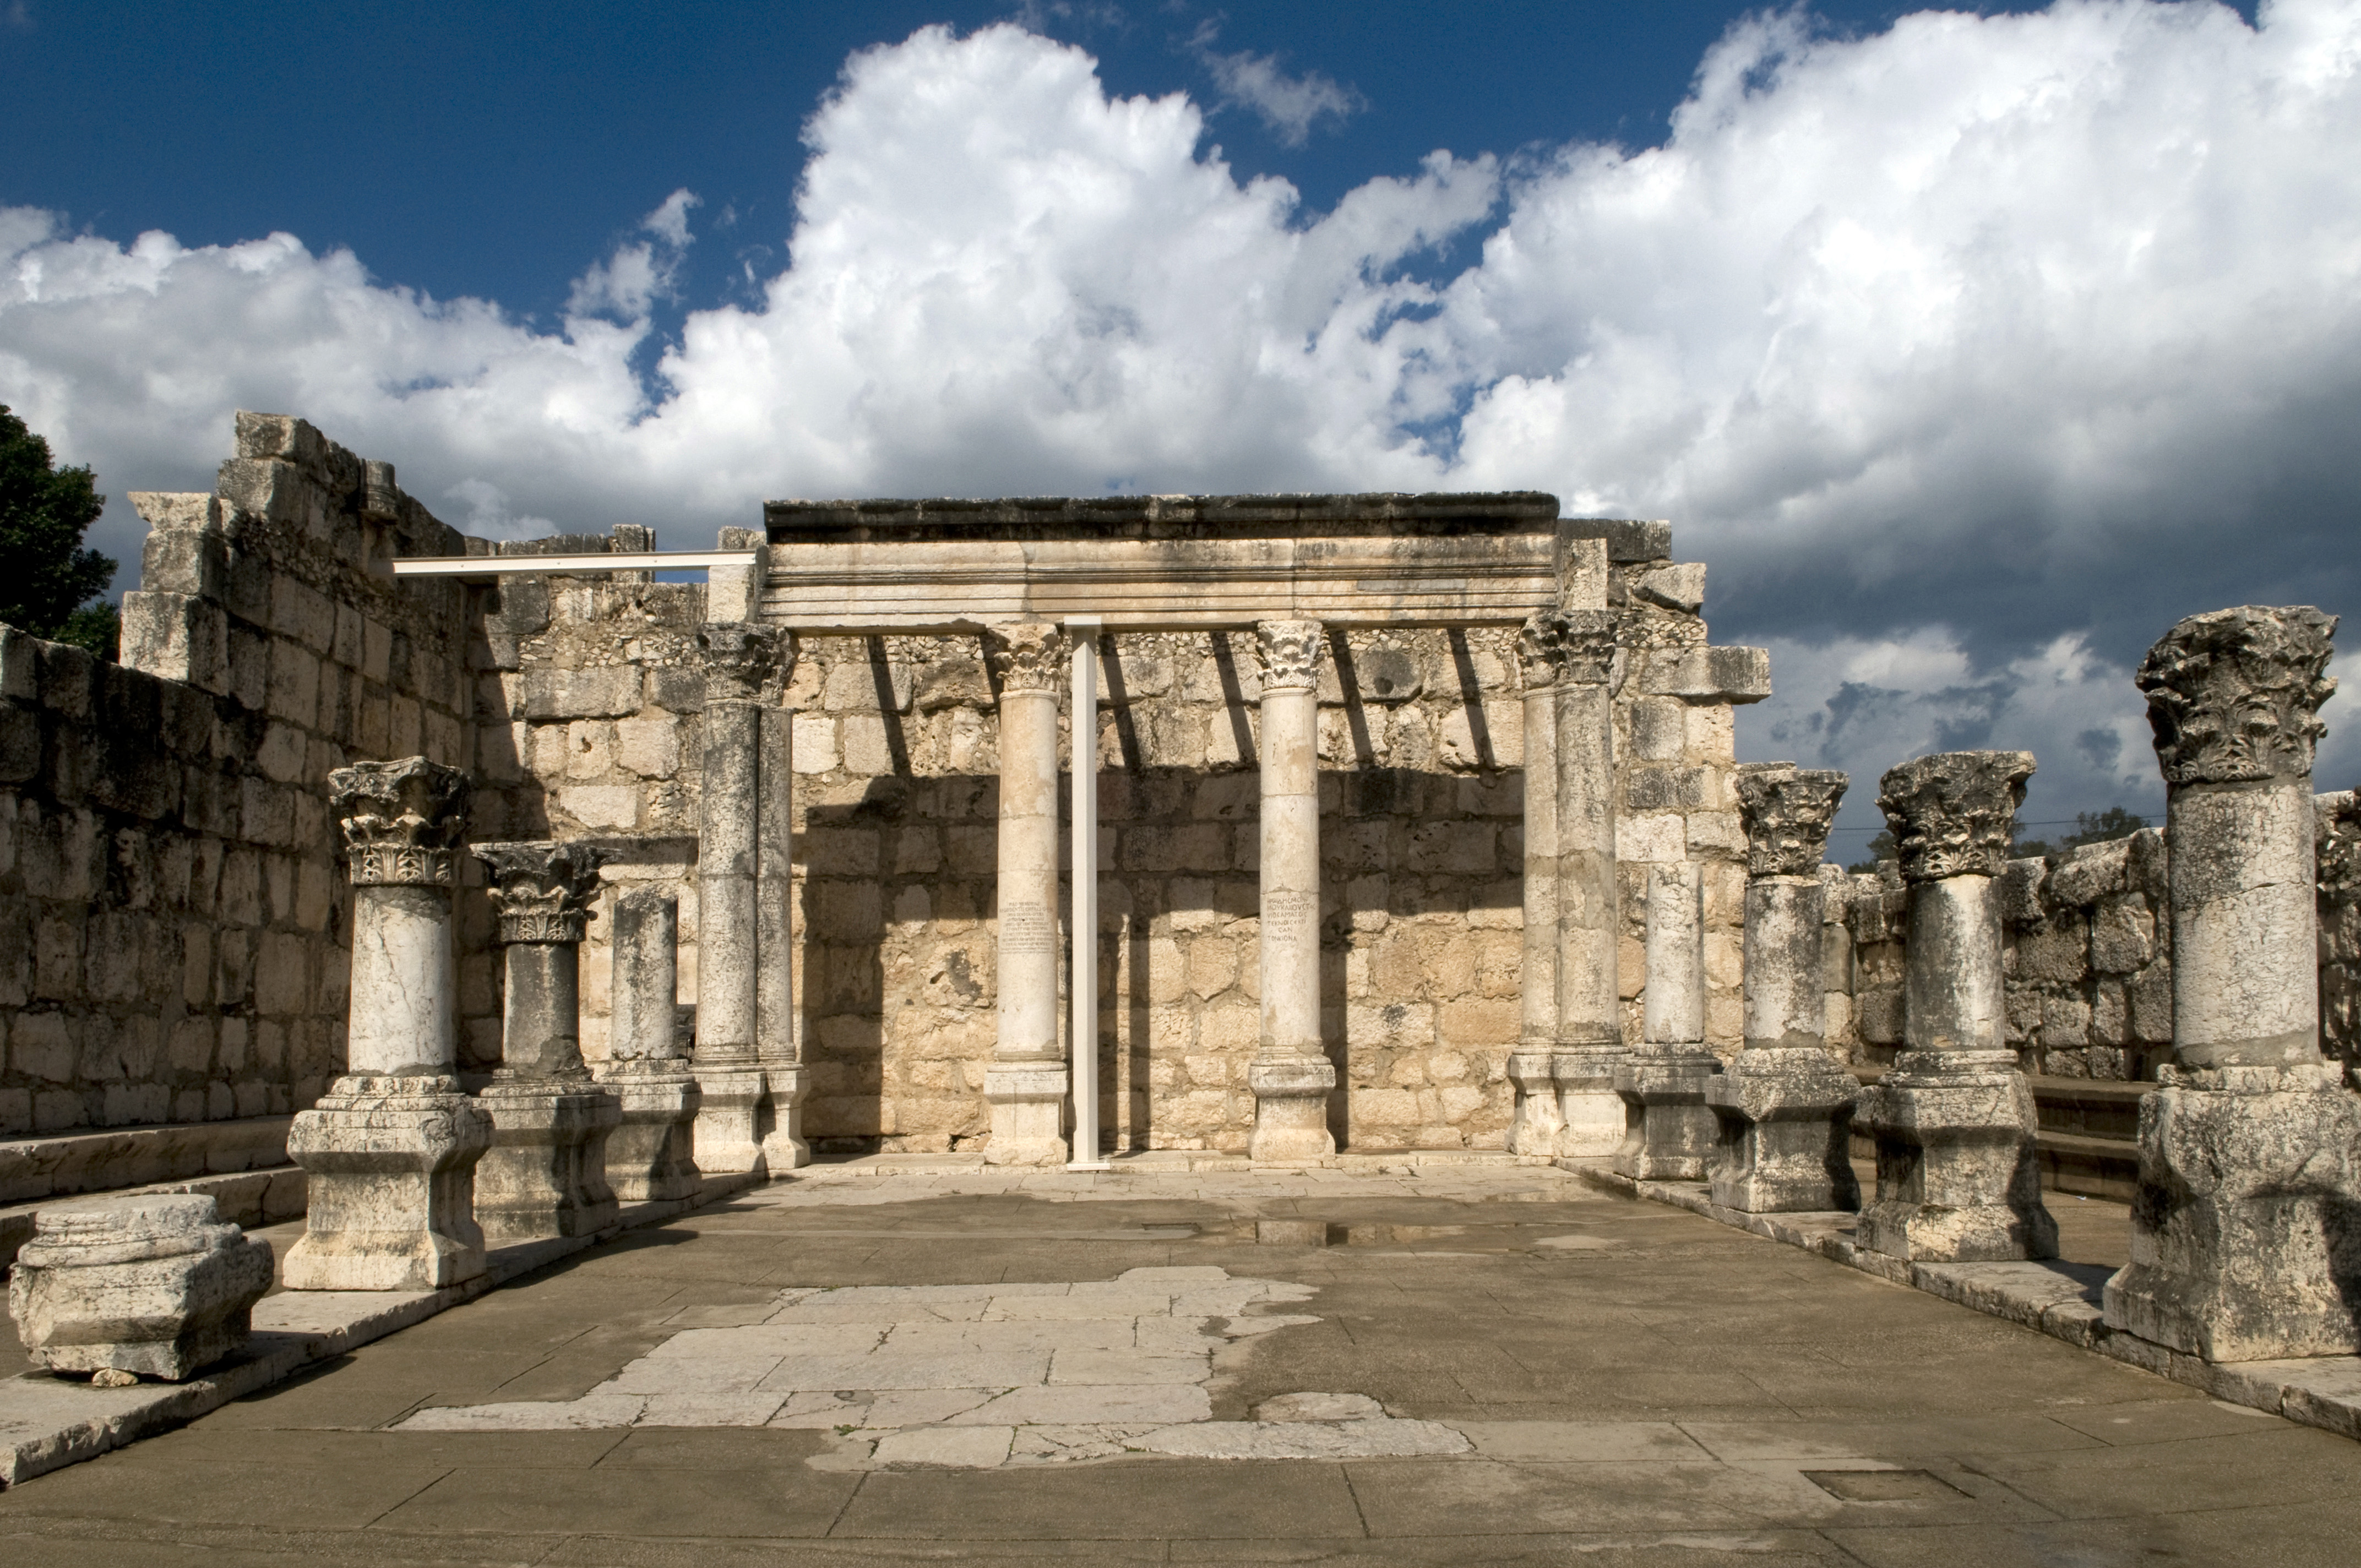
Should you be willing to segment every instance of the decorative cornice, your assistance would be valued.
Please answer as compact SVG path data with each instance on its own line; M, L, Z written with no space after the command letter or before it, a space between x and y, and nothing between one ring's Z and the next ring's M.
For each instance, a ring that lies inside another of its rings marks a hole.
M2168 784L2183 784L2305 778L2312 771L2315 740L2325 732L2316 710L2337 687L2325 674L2337 620L2312 607L2245 606L2185 618L2151 648L2135 679L2147 696L2160 770Z
M986 653L1003 692L1058 693L1063 685L1070 642L1060 627L1046 622L1015 622L988 627L984 633Z
M354 885L451 886L456 881L457 847L464 834L470 791L470 777L459 770L416 756L391 762L365 762L330 772L331 807L338 818Z
M798 652L796 637L782 630L747 621L707 622L696 633L704 665L708 700L774 701L791 674Z
M1817 876L1834 816L1850 783L1847 774L1838 771L1800 769L1791 762L1742 763L1737 771L1735 785L1747 841L1750 876Z
M2024 798L2026 782L2037 769L2031 752L1979 751L1933 754L1901 764L1883 775L1878 803L1896 840L1901 873L1907 883L1962 874L2000 875L2010 857L2015 810Z
M1262 690L1316 690L1323 647L1323 626L1319 621L1318 620L1266 620L1256 624Z
M504 944L578 945L585 938L589 909L599 887L598 869L613 857L609 851L578 842L531 841L474 845L472 854L486 865L494 881L488 894L500 917L498 941Z

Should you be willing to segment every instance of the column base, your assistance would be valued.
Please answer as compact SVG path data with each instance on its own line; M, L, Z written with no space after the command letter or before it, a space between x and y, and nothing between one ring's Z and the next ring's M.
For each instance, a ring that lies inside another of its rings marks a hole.
M428 1291L467 1281L485 1271L484 1237L473 1215L475 1168L492 1140L490 1120L451 1076L405 1078L349 1076L336 1080L316 1106L294 1116L288 1141L289 1157L307 1173L307 1230L290 1249L280 1274L288 1289Z
M983 1154L986 1164L1008 1166L1064 1166L1069 1157L1063 1117L1069 1074L1063 1062L1040 1063L988 1066L983 1092L990 1106L991 1135Z
M1719 1120L1717 1148L1709 1177L1714 1204L1748 1213L1850 1212L1861 1208L1861 1189L1850 1162L1850 1127L1861 1084L1825 1050L1804 1047L1750 1047L1706 1085L1706 1102Z
M768 1108L761 1141L765 1166L773 1175L811 1164L812 1150L802 1131L803 1104L810 1080L809 1069L796 1063L766 1064L765 1068Z
M1626 1132L1624 1106L1614 1087L1615 1071L1626 1057L1625 1047L1615 1045L1555 1051L1552 1058L1552 1070L1559 1102L1558 1156L1568 1158L1600 1158L1612 1157L1621 1146Z
M2333 1066L2177 1069L2140 1103L2138 1195L2132 1214L2131 1259L2103 1288L2106 1325L2214 1363L2352 1354L2361 1350L2361 1101L2342 1087Z
M1625 1113L1624 1136L1614 1156L1613 1169L1635 1180L1698 1180L1706 1179L1719 1124L1705 1099L1707 1085L1721 1066L1715 1055L1700 1048L1642 1047L1617 1070L1613 1084Z
M606 1142L607 1182L619 1201L680 1201L700 1191L703 1177L694 1158L694 1128L703 1093L683 1058L627 1058L608 1063L601 1076L602 1085L620 1102L620 1123Z
M587 1077L580 1080L496 1080L478 1094L478 1102L493 1122L492 1146L476 1168L475 1213L488 1242L496 1245L546 1237L594 1235L619 1223L618 1203L605 1175L606 1144L621 1119L618 1097L596 1088Z
M250 1335L250 1308L273 1283L273 1255L269 1242L242 1235L237 1225L221 1223L213 1197L177 1194L131 1198L40 1212L32 1240L18 1253L10 1277L9 1308L28 1361L51 1372L131 1372L178 1383L246 1346Z
M1554 1158L1559 1153L1559 1139L1563 1125L1550 1051L1513 1051L1508 1060L1508 1075L1517 1091L1514 1115L1506 1141L1509 1153Z
M710 1064L692 1063L691 1069L700 1087L702 1101L694 1126L694 1159L704 1173L768 1173L767 1157L763 1147L762 1121L768 1096L764 1069L750 1063Z
M1336 1145L1327 1124L1328 1101L1336 1082L1335 1068L1325 1058L1309 1057L1257 1061L1250 1065L1247 1082L1256 1098L1256 1119L1248 1147L1249 1159L1257 1165L1298 1165L1317 1163L1334 1157Z
M2046 1258L2057 1256L2057 1226L2042 1203L2035 1150L2037 1120L2032 1092L2013 1051L1904 1051L1883 1081L1861 1091L1853 1119L1877 1140L1877 1198L1862 1210L1857 1234L1860 1245L1898 1259L1931 1262L1983 1262Z

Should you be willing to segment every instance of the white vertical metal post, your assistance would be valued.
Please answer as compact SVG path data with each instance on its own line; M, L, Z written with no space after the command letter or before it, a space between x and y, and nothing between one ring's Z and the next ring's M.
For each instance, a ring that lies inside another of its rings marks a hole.
M1074 617L1065 621L1071 641L1071 854L1070 1077L1073 1103L1073 1127L1069 1168L1100 1170L1112 1168L1100 1154L1098 1073L1098 816L1096 781L1096 663L1100 622L1097 617Z

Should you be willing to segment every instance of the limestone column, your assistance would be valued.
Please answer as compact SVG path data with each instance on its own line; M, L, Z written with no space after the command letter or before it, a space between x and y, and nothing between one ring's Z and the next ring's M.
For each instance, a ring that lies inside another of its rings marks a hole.
M605 1175L605 1145L621 1117L618 1098L597 1086L580 1053L578 957L606 852L579 843L539 842L483 844L473 850L494 879L489 896L498 915L504 975L502 1062L477 1098L493 1123L492 1145L476 1170L476 1215L489 1243L595 1234L618 1223L618 1204Z
M1706 1101L1719 1120L1710 1181L1714 1203L1745 1212L1847 1212L1860 1208L1860 1187L1850 1161L1850 1124L1860 1083L1825 1045L1827 1007L1824 949L1827 897L1821 865L1830 825L1849 783L1841 772L1799 769L1788 762L1741 764L1735 783L1750 855L1743 935L1743 1045L1739 1056L1707 1085Z
M1327 1102L1337 1077L1323 1044L1320 1001L1320 883L1316 691L1323 629L1315 620L1260 622L1259 829L1261 1032L1247 1080L1257 1103L1248 1155L1257 1164L1313 1162L1334 1156L1336 1145L1327 1124Z
M993 1129L984 1158L995 1165L1063 1165L1069 1157L1063 1119L1068 1080L1059 1034L1059 698L1067 639L1058 627L1045 623L1015 623L987 631L987 652L1000 682L998 750L1000 767L996 905L997 1035L994 1058L984 1078Z
M774 698L785 638L776 630L743 622L708 623L697 633L705 665L699 805L697 1017L694 1068L703 1096L695 1135L697 1164L712 1172L768 1171L764 1140L770 1096L758 1047L760 807L763 793L761 731L765 698Z
M2246 607L2186 618L2151 649L2136 678L2147 696L2167 795L2172 924L2173 1054L2140 1108L2138 1195L2134 1206L2130 1261L2104 1288L2103 1312L2108 1326L2215 1362L2354 1354L2361 1342L2361 1105L2319 1050L2312 762L2335 620L2312 608Z
M458 1084L452 895L469 792L467 776L457 770L414 757L392 762L362 762L330 773L331 807L339 819L355 892L346 1070L315 1106L296 1115L289 1137L290 1157L307 1172L307 1233L290 1248L281 1277L291 1289L423 1290L460 1283L484 1272L484 1238L472 1215L475 1167L491 1140L490 1122Z
M1862 1245L1898 1258L1936 1262L2000 1261L2056 1255L2056 1225L2042 1204L2035 1151L2037 1120L2031 1089L2006 1043L2001 922L1995 883L2009 858L2015 813L2036 763L2029 752L1965 751L1922 756L1883 775L1879 803L1894 833L1908 896L1904 1048L1882 1082L1862 1091L1855 1121L1877 1139L1878 1194L1862 1212L1857 1234Z
M768 1111L762 1122L762 1145L766 1168L774 1174L809 1164L813 1155L802 1131L802 1110L809 1080L797 1037L794 987L793 773L792 733L796 711L774 703L760 707L758 724L755 1009L756 1056L764 1072ZM791 670L795 656L794 640L787 638L785 663Z
M1545 611L1528 620L1518 636L1518 656L1522 677L1523 894L1520 1039L1509 1060L1508 1074L1516 1090L1515 1115L1507 1136L1508 1150L1519 1156L1555 1157L1562 1124L1553 1064L1557 1037L1558 900L1556 684L1565 635L1565 617Z
M1556 702L1558 897L1557 1034L1553 1067L1563 1124L1557 1150L1563 1157L1582 1158L1612 1156L1623 1142L1626 1115L1613 1081L1624 1052L1618 979L1620 938L1617 881L1611 672L1616 628L1611 610L1580 609L1565 611Z
M609 1057L598 1077L620 1104L620 1122L607 1142L607 1175L614 1195L625 1201L670 1201L695 1196L703 1179L694 1158L694 1126L702 1093L676 1037L678 900L653 888L642 888L618 895L613 907Z
M1645 914L1644 1031L1642 1043L1628 1052L1613 1080L1625 1112L1625 1136L1613 1160L1616 1171L1640 1180L1703 1180L1716 1141L1717 1119L1706 1101L1707 1086L1721 1064L1705 1042L1703 867L1686 861L1649 866Z

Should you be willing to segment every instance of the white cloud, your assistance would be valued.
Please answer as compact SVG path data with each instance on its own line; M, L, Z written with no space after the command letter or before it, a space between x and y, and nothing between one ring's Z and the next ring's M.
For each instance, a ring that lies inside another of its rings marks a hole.
M433 301L282 234L218 248L71 234L49 214L0 211L0 394L71 460L94 462L108 491L203 485L238 406L301 411L357 449L397 460L412 492L588 528L649 521L686 545L778 495L1524 487L1555 489L1574 510L1675 517L1683 554L1713 561L1719 630L1774 643L1784 724L1870 777L1905 751L1979 731L2042 754L2037 790L2087 788L2096 806L2151 773L2125 671L2180 614L2246 598L2354 609L2361 442L2361 0L2280 0L2251 28L2221 5L2065 0L2037 16L1918 15L1860 40L1817 38L1793 15L1745 22L1710 53L1664 147L1634 153L1578 145L1510 168L1442 154L1308 217L1284 181L1241 178L1201 149L1203 113L1183 95L1109 100L1086 53L1005 26L960 38L939 27L855 56L811 121L789 261L730 304L691 312L646 380L653 303L673 290L694 199L681 192L581 278L560 328L542 331L482 301ZM1475 234L1481 258L1433 287L1401 276L1406 258ZM1906 694L1874 728L1827 707L1847 684ZM115 508L102 545L136 560L127 509Z
M1211 21L1201 24L1191 41L1191 49L1212 75L1225 101L1252 110L1282 145L1300 148L1323 119L1339 124L1369 105L1362 93L1314 70L1293 76L1285 71L1276 55L1242 51L1224 52L1213 49L1219 28Z

